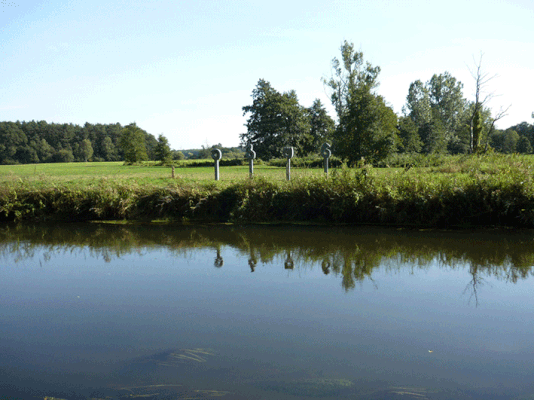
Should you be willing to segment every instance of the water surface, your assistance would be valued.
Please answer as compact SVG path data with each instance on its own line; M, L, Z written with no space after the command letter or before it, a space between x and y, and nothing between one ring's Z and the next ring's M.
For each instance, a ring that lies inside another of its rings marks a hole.
M0 229L0 394L6 398L41 399L47 396L68 399L110 398L187 399L302 399L306 398L389 399L521 399L534 395L534 369L532 268L534 264L533 231L420 231L365 228L290 227L58 225L54 226L8 226Z

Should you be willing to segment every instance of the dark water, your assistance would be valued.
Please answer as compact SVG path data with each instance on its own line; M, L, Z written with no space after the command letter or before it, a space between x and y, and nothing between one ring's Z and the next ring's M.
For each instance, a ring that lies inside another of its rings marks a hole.
M0 398L42 399L46 396L67 399L337 399L534 399L534 297L532 277L534 261L533 231L492 231L461 232L392 230L369 228L224 227L67 225L42 227L0 227Z

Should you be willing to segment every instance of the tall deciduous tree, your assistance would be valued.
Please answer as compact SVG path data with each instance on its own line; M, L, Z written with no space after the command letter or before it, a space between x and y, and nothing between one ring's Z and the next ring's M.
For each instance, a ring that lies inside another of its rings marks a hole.
M406 100L406 104L403 110L412 120L418 127L424 126L432 121L432 111L429 90L419 79L410 84L409 91Z
M52 158L54 154L54 149L49 145L45 139L41 139L38 143L37 146L37 150L39 158L41 162L49 162Z
M242 145L252 144L259 158L267 159L280 156L283 146L295 146L298 155L303 155L307 143L310 139L310 123L305 110L299 103L295 91L280 93L273 88L269 82L260 79L252 94L253 101L252 105L242 107L244 115L249 115L246 124L247 132L240 135Z
M520 139L519 134L515 130L511 129L507 129L503 131L499 130L493 131L490 138L491 142L491 146L497 150L504 153L513 153L517 151L517 146Z
M363 52L355 52L353 44L345 41L341 48L341 60L334 58L332 62L333 73L331 79L322 81L331 89L331 100L338 115L338 123L334 135L335 153L351 164L363 157L368 160L373 161L382 159L395 150L398 139L397 132L397 117L391 108L387 106L384 99L375 93L378 83L379 67L374 67L368 62L364 63Z
M89 139L83 139L79 145L77 145L75 154L77 159L77 160L87 162L92 156L94 152L91 142Z
M399 131L400 143L399 150L405 153L419 153L422 147L422 143L421 138L419 134L419 129L415 122L408 116L404 116L399 119Z
M406 104L403 108L404 114L414 123L421 146L412 146L412 150L418 147L424 153L440 153L446 151L446 147L445 132L437 111L431 105L429 84L424 84L419 80L411 82L407 97ZM410 125L404 120L401 129L405 129ZM413 143L417 143L417 140L412 132L411 138ZM408 132L402 132L404 136Z
M317 153L320 147L324 142L331 141L335 126L335 122L328 114L325 108L319 99L316 99L311 107L307 109L307 111L310 123L310 138L303 147L304 152L308 154L311 153Z
M145 143L147 154L149 160L156 160L156 150L158 143L158 142L154 135L151 134L144 131L145 135Z
M101 147L100 145L101 151L101 155L104 160L109 161L115 161L117 158L117 151L116 147L113 142L113 141L110 136L105 136L102 140Z
M160 161L163 164L169 164L172 160L172 156L171 151L168 140L163 134L159 134L157 141L157 144L155 150L156 160Z
M26 146L27 142L27 137L16 122L0 122L0 163L7 164L12 164L18 162L16 155L19 150Z
M135 124L137 123L132 123L123 128L122 133L120 137L119 144L122 150L124 159L127 163L134 163L148 160L148 157L145 142L146 133Z
M532 154L533 150L532 146L528 138L524 136L521 136L517 144L517 151L521 153L528 154Z
M435 112L435 116L439 117L441 123L444 128L447 142L455 139L464 113L466 108L466 102L463 96L463 84L460 82L449 73L447 72L439 75L434 74L428 83L431 106Z
M447 72L438 75L434 74L430 80L423 84L419 79L411 83L403 111L406 116L410 117L416 126L423 145L421 151L427 153L441 153L450 150L454 152L461 152L463 148L460 144L462 140L461 135L467 104L462 94L463 84Z

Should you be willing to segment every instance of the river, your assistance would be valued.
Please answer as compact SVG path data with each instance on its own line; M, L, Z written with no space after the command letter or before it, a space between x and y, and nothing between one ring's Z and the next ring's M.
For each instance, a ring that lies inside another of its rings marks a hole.
M534 397L534 297L532 275L534 262L533 231L493 230L453 231L336 227L181 225L66 224L62 225L10 225L0 228L0 397L27 400L49 398L70 399L452 399L525 399Z

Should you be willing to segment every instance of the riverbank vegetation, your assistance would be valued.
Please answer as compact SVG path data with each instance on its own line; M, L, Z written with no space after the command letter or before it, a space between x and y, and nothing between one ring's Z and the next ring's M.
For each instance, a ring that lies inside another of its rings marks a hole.
M0 217L3 221L24 220L58 220L77 221L100 220L139 220L202 221L245 223L266 223L287 222L365 224L429 227L509 226L516 227L534 227L534 186L532 180L534 160L529 156L488 154L480 156L459 156L443 158L441 163L432 163L428 166L407 165L403 168L376 168L368 164L355 168L341 167L331 170L327 178L321 169L306 168L293 170L291 181L285 181L285 169L268 166L258 166L253 179L248 178L248 166L221 167L221 181L213 181L213 168L185 168L177 170L176 178L172 180L170 168L160 167L107 165L109 173L95 173L91 163L84 164L88 171L70 169L78 164L65 164L54 173L18 174L16 168L21 167L28 173L29 166L4 166L0 169Z

